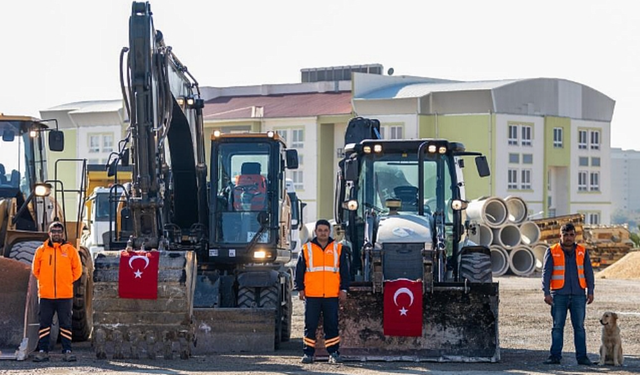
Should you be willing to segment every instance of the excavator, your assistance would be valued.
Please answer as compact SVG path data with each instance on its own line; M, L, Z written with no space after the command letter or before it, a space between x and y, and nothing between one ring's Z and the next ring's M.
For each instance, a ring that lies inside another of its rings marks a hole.
M352 280L348 298L340 315L341 355L348 360L496 362L500 360L498 329L498 284L493 282L489 249L474 244L466 238L464 212L467 205L462 169L466 157L474 157L478 173L482 178L490 173L486 158L479 153L467 151L461 143L440 139L385 140L380 138L379 120L357 117L349 122L345 136L345 157L339 162L334 213L337 229L344 234L344 242L350 250ZM412 334L387 332L386 322L401 322L411 309L418 309ZM387 286L398 280L410 281L418 286L415 291L404 287L393 292Z
M154 359L159 352L168 358L234 351L258 351L273 350L290 338L292 309L290 276L285 265L291 258L291 200L286 189L286 170L298 168L298 155L296 149L288 149L276 132L236 134L224 134L216 129L211 136L209 168L206 163L203 118L203 102L197 81L165 43L162 33L154 27L150 3L134 2L129 20L129 46L121 52L121 87L130 124L109 165L109 174L115 174L123 166L132 166L131 181L111 185L113 207L108 211L116 214L104 244L105 250L95 252L93 343L97 358L137 358L143 355ZM119 289L122 250L149 251L158 254L157 299L120 298Z
M27 116L12 116L0 114L0 214L0 274L5 282L0 290L2 305L0 309L0 359L12 359L23 360L36 348L38 341L38 307L37 284L31 273L31 263L36 250L48 236L48 226L53 221L63 221L66 229L65 239L78 249L83 267L83 275L74 285L73 323L72 332L74 341L88 340L92 327L91 297L93 268L89 251L78 243L82 229L81 220L84 201L82 190L67 186L59 179L57 171L71 164L85 166L85 161L77 159L62 159L55 162L56 177L48 179L47 148L54 153L64 151L64 140L63 131L47 126L47 121ZM78 198L78 217L74 220L66 220L65 193L67 198ZM54 317L51 345L55 345L58 335L57 317Z

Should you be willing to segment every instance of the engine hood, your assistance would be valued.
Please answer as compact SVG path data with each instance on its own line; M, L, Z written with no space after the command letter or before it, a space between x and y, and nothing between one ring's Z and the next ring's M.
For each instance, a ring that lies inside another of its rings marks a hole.
M423 243L432 241L432 234L430 218L413 214L397 214L399 215L385 216L381 217L377 235L377 242L381 244L386 242L391 243L396 243L400 242L407 243L413 243L418 242Z

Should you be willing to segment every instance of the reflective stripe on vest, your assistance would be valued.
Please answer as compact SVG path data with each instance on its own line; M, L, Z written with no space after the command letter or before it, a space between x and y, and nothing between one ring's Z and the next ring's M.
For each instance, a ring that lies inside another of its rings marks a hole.
M550 289L555 290L561 289L564 285L565 277L565 256L561 246L559 243L554 245L550 248L553 264L553 269L551 278ZM580 284L581 288L586 289L587 287L586 279L584 273L585 248L581 245L576 245L576 261L579 284Z
M313 253L311 244L309 241L305 246L307 251L308 257L308 262L306 272L313 272L326 271L335 273L339 272L339 256L337 250L337 244L334 240L333 245L333 250L334 260L333 267L325 266L319 266L315 267L313 263Z

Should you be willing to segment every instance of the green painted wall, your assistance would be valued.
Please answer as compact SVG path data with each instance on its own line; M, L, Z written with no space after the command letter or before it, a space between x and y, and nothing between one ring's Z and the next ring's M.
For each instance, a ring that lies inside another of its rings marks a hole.
M491 170L495 170L496 161L492 152L495 148L495 115L489 114L481 114L477 115L421 115L419 119L419 137L424 138L431 138L435 137L463 143L468 151L480 152L487 157ZM464 174L467 198L471 199L494 194L495 179L493 175L483 178L478 176L473 157L465 157L465 165Z
M318 163L317 184L316 188L317 194L317 217L329 220L333 218L333 201L334 197L333 191L335 176L333 176L334 168L333 162L334 160L332 156L335 152L334 145L334 124L320 124L318 132L317 144L318 152Z
M548 186L549 180L549 176L547 172L552 167L566 167L570 169L571 153L571 141L573 138L571 134L571 119L565 118L546 116L544 122L544 169L545 173L543 174L544 182L544 187ZM554 147L554 128L563 128L563 147ZM548 216L548 210L546 202L548 201L549 193L547 188L543 189L544 214ZM566 196L570 197L571 184L568 181ZM559 202L556 202L557 210Z

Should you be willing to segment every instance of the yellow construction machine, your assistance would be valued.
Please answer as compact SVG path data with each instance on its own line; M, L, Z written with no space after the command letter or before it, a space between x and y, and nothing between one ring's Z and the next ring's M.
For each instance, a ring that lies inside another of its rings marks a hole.
M49 128L43 120L25 116L8 116L0 114L0 232L0 273L5 281L0 289L0 358L23 359L36 347L38 339L38 315L37 285L31 273L31 264L35 251L47 237L48 224L55 220L66 222L66 240L78 247L83 265L83 276L74 284L73 327L73 341L86 340L90 334L92 325L91 320L92 263L87 249L79 246L79 239L82 228L80 219L84 202L83 188L64 187L59 178L47 179L47 138L49 151L60 152L64 147L63 131ZM65 220L65 193L77 196L78 216L75 220ZM64 159L56 161L54 169L57 175L58 168L69 163L84 165L84 160ZM55 317L51 343L55 345L58 330Z

